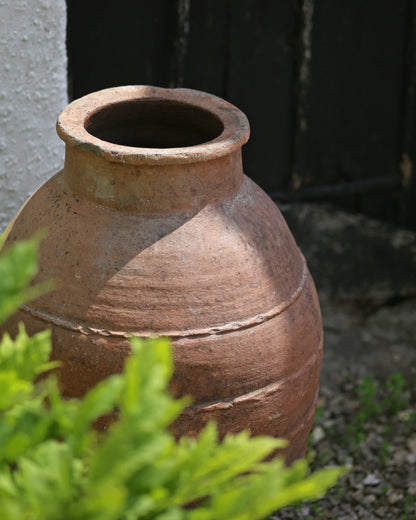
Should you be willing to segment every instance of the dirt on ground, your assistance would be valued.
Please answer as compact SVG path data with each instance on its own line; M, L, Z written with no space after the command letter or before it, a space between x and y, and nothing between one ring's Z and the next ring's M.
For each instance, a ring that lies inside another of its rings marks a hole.
M319 293L323 320L325 347L320 386L320 400L307 456L313 469L331 465L347 465L350 471L324 498L316 502L302 504L280 511L274 519L313 519L317 518L339 520L388 518L392 519L416 520L416 234L358 215L349 214L329 206L304 204L283 208L283 213L307 261Z

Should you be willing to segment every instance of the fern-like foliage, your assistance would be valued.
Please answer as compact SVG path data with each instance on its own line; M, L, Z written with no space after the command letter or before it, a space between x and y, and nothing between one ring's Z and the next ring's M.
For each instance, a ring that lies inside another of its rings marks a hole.
M29 338L22 325L14 341L5 333L0 342L0 519L5 520L154 520L260 520L277 509L300 500L317 498L333 485L343 471L339 468L326 469L309 476L306 461L298 461L288 469L280 459L264 462L266 456L285 442L267 437L250 438L247 432L225 438L224 442L219 442L215 425L209 424L198 439L182 438L178 443L169 431L169 426L188 403L188 399L174 400L167 390L173 367L171 346L167 339L131 340L132 352L126 362L124 372L110 377L97 385L81 399L62 399L49 359L51 346L48 330ZM0 274L7 280L0 280L0 317L3 318L33 294L27 285L37 269L37 238L13 246L0 256ZM119 417L103 435L91 427L98 418L116 409ZM43 378L34 382L41 373Z

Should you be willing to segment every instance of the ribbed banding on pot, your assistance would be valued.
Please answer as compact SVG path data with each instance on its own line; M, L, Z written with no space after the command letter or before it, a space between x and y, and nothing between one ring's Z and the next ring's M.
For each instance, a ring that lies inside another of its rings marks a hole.
M175 396L190 394L194 402L173 426L176 434L196 435L211 418L218 422L221 435L249 428L253 434L267 433L293 440L287 452L288 462L303 454L316 402L322 352L322 329L318 298L306 264L278 208L256 184L243 174L241 148L250 135L247 119L239 109L216 97L192 90L129 86L104 90L72 102L58 118L58 132L66 144L65 168L44 184L24 205L11 226L7 243L28 237L41 227L49 231L40 248L40 268L35 283L52 278L58 281L57 289L28 304L7 325L8 331L16 330L19 318L25 320L29 334L48 326L52 330L53 358L63 362L60 381L66 396L79 396L109 374L121 371L129 349L129 336L171 336L174 352L175 369L170 388Z

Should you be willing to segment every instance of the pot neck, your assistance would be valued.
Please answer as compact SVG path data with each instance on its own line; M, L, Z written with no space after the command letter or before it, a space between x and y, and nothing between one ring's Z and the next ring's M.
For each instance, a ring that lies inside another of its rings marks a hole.
M145 213L188 212L233 196L241 186L243 179L241 159L241 148L249 136L249 126L246 116L236 107L216 96L188 89L168 89L145 86L129 86L107 89L85 96L69 104L58 118L57 131L66 144L66 155L63 179L68 188L98 204L123 210Z
M119 210L150 214L181 213L195 212L208 204L215 204L232 197L238 192L243 181L243 173L241 155L241 149L227 155L210 160L180 164L125 164L108 160L86 150L66 145L63 179L65 187L96 204Z

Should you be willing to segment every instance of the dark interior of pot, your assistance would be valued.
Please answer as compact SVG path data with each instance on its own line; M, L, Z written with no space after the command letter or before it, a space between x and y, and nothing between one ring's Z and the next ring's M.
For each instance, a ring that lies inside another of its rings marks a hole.
M139 99L106 106L90 116L85 125L86 130L92 135L104 141L116 144L132 147L157 148L170 148L194 146L213 140L223 132L223 124L217 116L209 111L196 106L172 100L158 99Z

